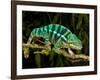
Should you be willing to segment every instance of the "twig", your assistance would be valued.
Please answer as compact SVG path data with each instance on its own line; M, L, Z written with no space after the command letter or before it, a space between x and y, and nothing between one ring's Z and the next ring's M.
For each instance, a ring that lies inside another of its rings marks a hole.
M22 44L23 47L35 48L45 49L46 47L41 46L36 44L32 45L33 44Z
M89 61L89 56L82 54L77 54L71 55L67 53L65 52L67 51L61 50L60 53L64 56L73 60L80 59L82 59L86 61Z
M73 61L78 61L82 60L85 61L89 61L89 56L82 54L77 54L71 55L69 54L65 51L61 49L59 51L60 55L61 54L65 57L71 59ZM22 44L23 47L34 48L34 49L39 48L37 49L42 49L50 51L50 49L46 46L34 44L35 45L31 44ZM41 51L41 53L42 53L42 52Z

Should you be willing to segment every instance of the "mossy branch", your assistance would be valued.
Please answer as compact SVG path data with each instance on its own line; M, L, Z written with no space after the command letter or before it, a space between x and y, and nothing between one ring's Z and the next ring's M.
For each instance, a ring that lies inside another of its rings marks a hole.
M77 62L81 60L84 61L89 61L89 56L82 54L77 54L71 55L64 50L60 49L59 52L60 54L69 59L73 62ZM48 50L47 53L51 51L50 50L46 45L42 45L34 44L35 45L31 44L25 44L23 43L22 45L24 49L26 47L27 48L40 49L44 49L40 52L37 51L36 53L40 53L42 54L46 51L44 50Z
M36 44L32 45L34 44L24 44L23 42L22 46L25 47L32 48L36 48L45 49L46 47L45 46L41 46Z
M89 56L82 54L77 54L71 55L67 53L65 52L67 51L61 50L60 52L63 56L73 60L77 60L76 61L80 59L80 60L83 59L85 61L89 61Z

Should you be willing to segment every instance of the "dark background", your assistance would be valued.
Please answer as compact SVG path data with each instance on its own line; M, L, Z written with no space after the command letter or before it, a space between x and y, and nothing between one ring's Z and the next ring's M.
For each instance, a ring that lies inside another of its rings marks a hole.
M22 11L22 35L23 35L22 39L23 43L27 43L27 41L32 30L35 28L43 26L50 24L60 24L66 27L67 25L67 28L71 30L71 32L75 34L82 42L83 47L81 51L74 51L78 54L84 54L89 55L89 14L82 14L66 13L58 13L44 12ZM49 53L51 54L47 56L43 54L34 54L34 50L32 49L30 49L30 55L28 59L25 59L23 55L22 62L22 64L23 62L22 67L26 69L27 68L37 68L54 67L62 67L67 66L65 67L72 66L84 66L89 65L89 62L85 61L86 62L82 61L73 63L68 59L67 60L64 56L53 53Z

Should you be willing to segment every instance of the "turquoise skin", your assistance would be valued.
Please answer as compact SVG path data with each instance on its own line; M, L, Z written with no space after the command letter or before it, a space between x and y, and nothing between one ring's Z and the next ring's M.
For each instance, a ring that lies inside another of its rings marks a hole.
M45 39L45 43L47 44L48 43L52 43L53 44L55 49L63 47L77 50L81 50L82 48L82 44L80 39L78 39L78 37L74 34L67 28L61 25L57 24L48 24L50 25L42 26L41 26L38 28L33 29L33 30L30 35L29 39L27 43L31 43L32 39L35 37L41 37Z

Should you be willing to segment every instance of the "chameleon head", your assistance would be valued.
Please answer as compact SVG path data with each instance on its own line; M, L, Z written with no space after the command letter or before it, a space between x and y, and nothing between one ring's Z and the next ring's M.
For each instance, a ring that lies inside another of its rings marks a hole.
M68 43L68 45L71 49L80 50L82 49L82 43L81 42L75 34L69 34L68 39L67 45Z

